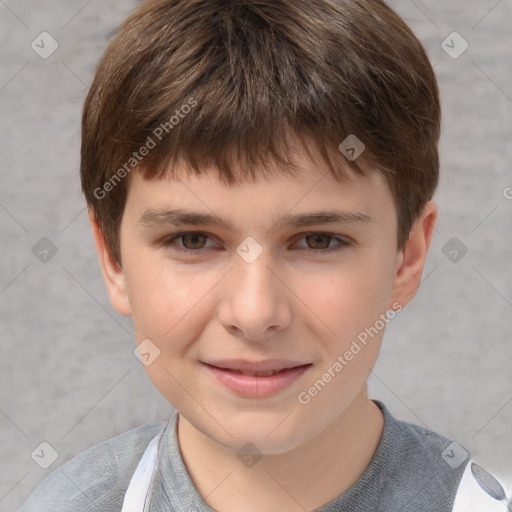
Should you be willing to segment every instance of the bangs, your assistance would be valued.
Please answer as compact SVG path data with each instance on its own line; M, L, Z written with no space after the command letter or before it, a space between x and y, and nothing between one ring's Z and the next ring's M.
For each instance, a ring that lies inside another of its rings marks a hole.
M305 153L314 170L324 175L329 174L337 181L342 181L351 172L361 175L368 174L371 163L367 154L356 161L346 158L338 148L321 137L301 132L295 132L284 128L276 131L275 135L266 140L265 144L255 136L248 134L243 138L235 135L228 137L224 145L218 142L211 144L201 139L201 133L195 134L187 133L187 140L180 139L172 141L178 145L175 151L169 150L167 145L160 158L143 162L138 171L147 180L157 179L165 177L175 178L182 172L191 175L199 176L210 170L216 171L220 182L230 186L245 182L254 182L260 179L268 179L277 178L283 175L299 179L303 168L297 162L298 156ZM260 133L272 133L272 128L261 127Z

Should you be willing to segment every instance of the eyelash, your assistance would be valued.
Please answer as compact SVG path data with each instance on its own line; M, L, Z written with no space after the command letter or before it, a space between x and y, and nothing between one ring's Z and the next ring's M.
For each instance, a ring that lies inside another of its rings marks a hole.
M187 254L198 254L202 251L209 248L191 249L181 247L175 244L175 241L186 235L199 235L207 237L207 239L211 239L211 237L205 233L199 232L179 232L165 239L162 243L163 246L171 248L176 251ZM299 240L301 240L309 236L316 235L321 235L330 237L339 242L339 245L333 248L327 249L315 249L303 248L315 254L317 253L328 254L339 252L348 246L353 245L348 241L329 233L317 232L311 232L303 235Z

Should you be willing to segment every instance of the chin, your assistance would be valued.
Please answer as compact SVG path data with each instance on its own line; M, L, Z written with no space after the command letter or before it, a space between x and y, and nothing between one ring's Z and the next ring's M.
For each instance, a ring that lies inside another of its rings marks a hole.
M246 415L242 412L236 420L222 423L226 431L215 423L213 427L210 423L206 428L199 428L201 432L223 446L235 452L252 452L263 455L280 455L291 451L304 443L315 435L310 425L307 432L299 429L305 425L304 420L297 424L293 421L282 421L287 415L282 413L278 415L252 412ZM197 424L193 424L198 428Z

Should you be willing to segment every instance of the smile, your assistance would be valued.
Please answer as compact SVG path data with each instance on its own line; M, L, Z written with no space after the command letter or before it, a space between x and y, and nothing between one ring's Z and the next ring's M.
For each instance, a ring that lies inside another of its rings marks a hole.
M281 363L281 368L274 362L269 361L261 363L235 362L231 361L229 362L203 363L210 375L214 377L217 382L236 394L248 398L263 398L272 396L288 388L306 372L313 364L309 363L296 365L291 362ZM260 368L267 366L266 370ZM272 364L277 367L271 368Z

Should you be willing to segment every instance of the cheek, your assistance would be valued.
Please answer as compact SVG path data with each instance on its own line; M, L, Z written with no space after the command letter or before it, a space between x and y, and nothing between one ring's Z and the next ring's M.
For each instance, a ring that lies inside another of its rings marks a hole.
M153 264L141 267L137 275L130 280L129 290L133 321L137 343L148 339L158 347L158 357L149 365L145 369L150 379L163 396L178 409L187 407L188 394L183 392L183 388L190 389L191 362L197 355L197 348L194 343L201 335L208 325L212 313L211 304L208 300L208 293L220 278L199 271L187 272L168 266ZM201 389L195 389L194 396L197 400L202 400Z
M338 270L331 268L329 272L323 274L315 273L303 274L294 286L298 296L302 298L305 305L318 319L325 328L327 338L342 346L355 337L366 328L372 326L380 316L387 310L392 290L392 279L393 273L391 264L385 265L377 259L366 262L359 260L350 265L340 266Z
M304 280L302 292L307 299L308 306L320 320L316 322L322 331L316 333L318 339L322 339L324 349L317 371L303 388L297 398L299 403L308 408L310 417L325 418L325 411L329 411L329 420L334 420L348 405L360 391L369 376L378 356L382 338L387 324L386 320L392 281L392 265L384 265L376 259L366 266L362 261L339 272L332 272L322 278L317 275Z
M198 314L201 310L202 302L207 296L209 291L219 278L197 270L193 272L153 260L131 266L127 278L129 296L137 339L146 338L154 338L156 343L163 343L164 340L176 340L171 343L166 341L166 345L173 347L179 346L179 339L185 339L191 336L193 330L200 327ZM184 328L188 334L184 338L183 333Z

